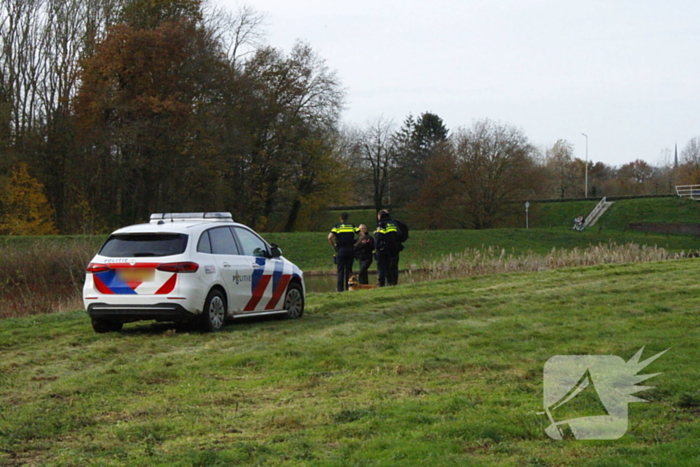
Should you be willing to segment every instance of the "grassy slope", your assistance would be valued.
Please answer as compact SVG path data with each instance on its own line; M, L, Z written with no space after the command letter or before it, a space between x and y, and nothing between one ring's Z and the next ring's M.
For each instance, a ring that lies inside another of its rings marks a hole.
M554 248L561 249L584 248L592 244L615 242L619 244L632 242L662 247L674 252L687 251L700 249L700 242L695 238L688 236L647 235L635 232L626 232L604 229L599 231L595 228L582 232L576 232L567 227L559 229L513 229L422 231L411 232L411 236L401 257L401 267L406 268L413 264L419 267L423 259L436 259L443 255L463 251L467 248L479 248L488 247L503 248L508 252L523 253L530 251L543 254ZM290 234L283 233L265 234L265 238L280 245L286 257L297 264L305 271L332 271L334 267L332 260L333 251L328 244L324 233L307 232Z
M615 202L605 214L601 221L604 228L622 230L626 224L631 222L682 223L700 223L700 202L678 198L645 198L643 199L634 199Z
M654 198L617 201L608 211L598 225L582 233L571 231L572 219L579 214L588 214L597 203L593 201L554 203L533 203L531 210L532 229L455 230L439 231L411 231L411 236L402 255L402 266L419 265L423 259L435 259L446 254L462 251L466 248L494 247L517 253L531 251L544 254L553 248L561 249L580 248L593 244L613 242L620 243L633 242L659 246L675 252L697 250L700 244L695 238L683 236L648 235L624 230L626 222L691 222L700 221L700 203L678 198ZM332 258L333 252L326 240L327 232L298 232L294 233L262 233L268 241L278 243L286 256L306 271L333 271ZM88 245L97 250L106 236L38 237L0 237L0 248L25 248L40 243L64 245L68 249L78 245ZM355 223L366 221L372 230L376 224L366 220L372 217L372 211L359 211L351 213ZM328 212L328 229L336 222L333 212Z
M307 315L299 321L270 320L239 322L212 336L173 330L164 325L131 324L120 334L95 335L81 312L0 321L0 464L60 466L213 466L217 465L314 466L382 465L614 466L643 465L696 466L700 461L700 409L697 299L700 293L700 270L696 259L670 262L584 268L527 274L497 275L420 284L358 293L309 295ZM640 394L651 403L630 405L630 431L618 441L554 442L544 435L545 420L535 413L542 410L542 372L545 361L555 355L584 354L618 355L627 360L643 345L645 358L671 346L671 350L641 373L663 373L647 383L655 388Z
M412 264L420 265L422 259L434 259L446 254L470 248L493 247L504 248L508 251L545 253L553 248L561 249L580 248L593 244L612 242L621 243L634 242L642 244L657 245L675 252L697 250L700 244L697 239L687 236L646 235L641 233L625 231L627 222L700 222L700 203L681 198L649 198L624 200L615 202L597 225L582 233L572 232L573 218L579 214L588 215L598 202L594 201L579 201L556 203L532 203L530 210L531 229L497 229L481 231L469 230L429 231L412 231L406 250L402 255L402 264L406 267ZM325 234L317 232L290 234L265 234L266 239L279 243L286 256L306 270L332 270L332 252L325 239ZM365 220L370 217L370 211L351 212L351 221L355 217L354 223L367 222L371 229L375 224ZM333 214L328 219L329 229L334 221Z
M569 201L567 202L539 203L535 202L531 203L530 226L537 228L554 228L565 227L570 229L573 225L573 220L577 215L587 216L595 207L599 201Z
M700 223L700 202L674 197L666 198L649 198L616 200L600 222L604 229L623 230L627 222L654 222L667 223L671 222L692 223ZM578 215L587 216L598 203L598 201L575 201L544 203L533 201L529 209L529 219L530 227L544 229L558 228L562 227L571 228L574 218ZM369 210L350 211L350 220L356 224L363 222L372 228L376 225L373 211ZM331 226L337 221L338 211L324 213L325 220L320 224ZM410 213L396 212L397 218L410 218ZM518 222L516 226L524 227L525 221L524 205L522 211L522 222Z

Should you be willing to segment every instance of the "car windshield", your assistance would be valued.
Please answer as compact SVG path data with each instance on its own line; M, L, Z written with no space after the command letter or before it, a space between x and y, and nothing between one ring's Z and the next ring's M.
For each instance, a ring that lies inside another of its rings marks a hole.
M108 257L155 257L177 255L184 252L187 244L187 235L183 234L118 234L110 237L100 251L100 255Z

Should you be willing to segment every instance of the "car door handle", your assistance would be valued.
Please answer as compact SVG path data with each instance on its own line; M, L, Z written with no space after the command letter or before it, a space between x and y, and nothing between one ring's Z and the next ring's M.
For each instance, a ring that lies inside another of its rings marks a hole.
M257 269L261 266L259 264L255 263L253 263L252 266L253 269Z
M228 263L224 262L223 265L224 268L229 268L232 266Z

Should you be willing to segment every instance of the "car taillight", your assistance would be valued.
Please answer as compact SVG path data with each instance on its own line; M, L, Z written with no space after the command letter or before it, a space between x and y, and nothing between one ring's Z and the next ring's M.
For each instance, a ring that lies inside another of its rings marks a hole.
M161 271L177 273L193 273L197 271L199 267L198 263L190 262L177 262L175 263L163 263L157 266L157 270Z
M100 273L108 271L111 268L107 265L98 263L89 263L87 267L86 268L86 272L91 273Z

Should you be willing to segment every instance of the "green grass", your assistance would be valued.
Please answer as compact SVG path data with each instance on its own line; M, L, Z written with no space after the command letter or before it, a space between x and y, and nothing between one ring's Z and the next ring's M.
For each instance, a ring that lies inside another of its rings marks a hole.
M405 244L406 248L401 254L401 267L406 268L412 265L419 265L425 260L432 260L451 253L461 252L468 248L495 247L505 249L508 253L523 254L530 251L543 255L554 249L572 249L613 242L618 244L635 243L642 245L658 246L673 252L700 250L700 241L694 237L675 235L668 236L660 234L656 235L635 232L593 228L583 232L576 232L569 228L551 229L509 229L473 230L412 231L410 240ZM326 233L306 232L304 233L275 233L263 234L268 241L278 243L282 249L285 256L306 271L332 271L335 267L332 261L333 251L326 239Z
M94 335L84 312L70 312L0 321L0 465L75 466L466 466L696 466L700 461L700 394L698 390L700 269L695 259L665 262L580 268L534 273L504 274L409 285L358 293L309 295L306 317L297 321L257 320L234 323L219 334L201 334L147 322L127 325L121 334ZM617 355L627 360L645 345L644 357L672 348L642 373L661 373L647 383L655 388L638 394L650 402L630 404L629 432L617 441L551 441L543 431L547 423L542 416L542 371L551 356L580 354Z
M667 223L700 223L700 203L692 200L673 197L671 198L651 198L633 199L615 202L609 209L601 220L604 229L624 230L627 223L638 222Z
M631 243L660 247L672 253L694 252L700 249L700 240L691 236L654 234L647 234L625 230L626 223L633 221L681 222L693 220L700 211L700 205L692 201L673 198L656 198L617 201L598 224L582 233L571 231L571 218L582 212L587 213L595 203L590 201L558 203L532 203L533 229L514 228L485 230L453 230L431 231L411 230L411 236L401 257L401 269L422 268L426 262L437 260L446 255L477 249L493 248L516 256L531 253L544 255L555 249L560 250L583 249L593 245L613 243L620 245ZM71 309L78 307L85 266L104 241L105 236L52 236L48 237L0 237L0 255L3 259L0 269L0 318ZM332 274L335 268L332 261L333 251L326 240L327 231L322 232L262 233L268 241L278 243L286 256L308 274L316 272ZM371 218L373 211L351 212L351 220L363 222L363 216ZM328 228L335 222L334 213L328 211ZM404 215L399 211L397 217Z
M626 199L615 201L600 222L604 229L624 230L627 223L634 222L683 223L700 223L700 203L685 198L671 197L664 198L650 198ZM571 228L575 217L579 215L587 216L599 202L598 200L587 201L545 202L531 201L529 212L529 225L534 228L545 229ZM370 210L349 211L350 221L356 224L365 223L372 229L376 226L376 219L374 211ZM521 212L512 218L508 217L507 226L525 227L525 216L524 205L518 202ZM337 222L339 211L328 211L323 213L323 220L319 220L318 224L322 226L328 225L328 229ZM410 219L412 213L397 211L396 216L401 219Z
M565 202L555 202L547 203L531 202L530 211L530 226L537 228L558 228L565 227L570 229L573 225L573 219L579 215L586 216L595 208L599 201L569 201Z
M407 249L402 253L402 265L420 264L424 259L436 259L443 255L462 251L467 248L498 247L517 254L530 251L544 255L553 248L561 249L584 248L590 245L613 242L620 244L633 243L662 247L672 252L693 251L700 248L700 241L690 236L639 233L626 230L626 224L630 222L689 223L700 222L700 203L686 199L671 197L634 199L616 201L596 225L582 233L572 231L574 216L589 214L599 201L576 201L556 203L544 203L532 202L530 209L530 229L514 228L483 230L453 230L431 231L412 230L410 239L406 244ZM333 269L332 258L333 252L325 240L327 232L283 233L273 233L263 234L268 240L279 243L287 257L308 271L329 271ZM364 222L372 229L376 226L373 210L350 211L350 220L356 224ZM327 218L328 229L337 222L338 211L328 211ZM397 218L408 218L410 213L402 213L398 211Z

